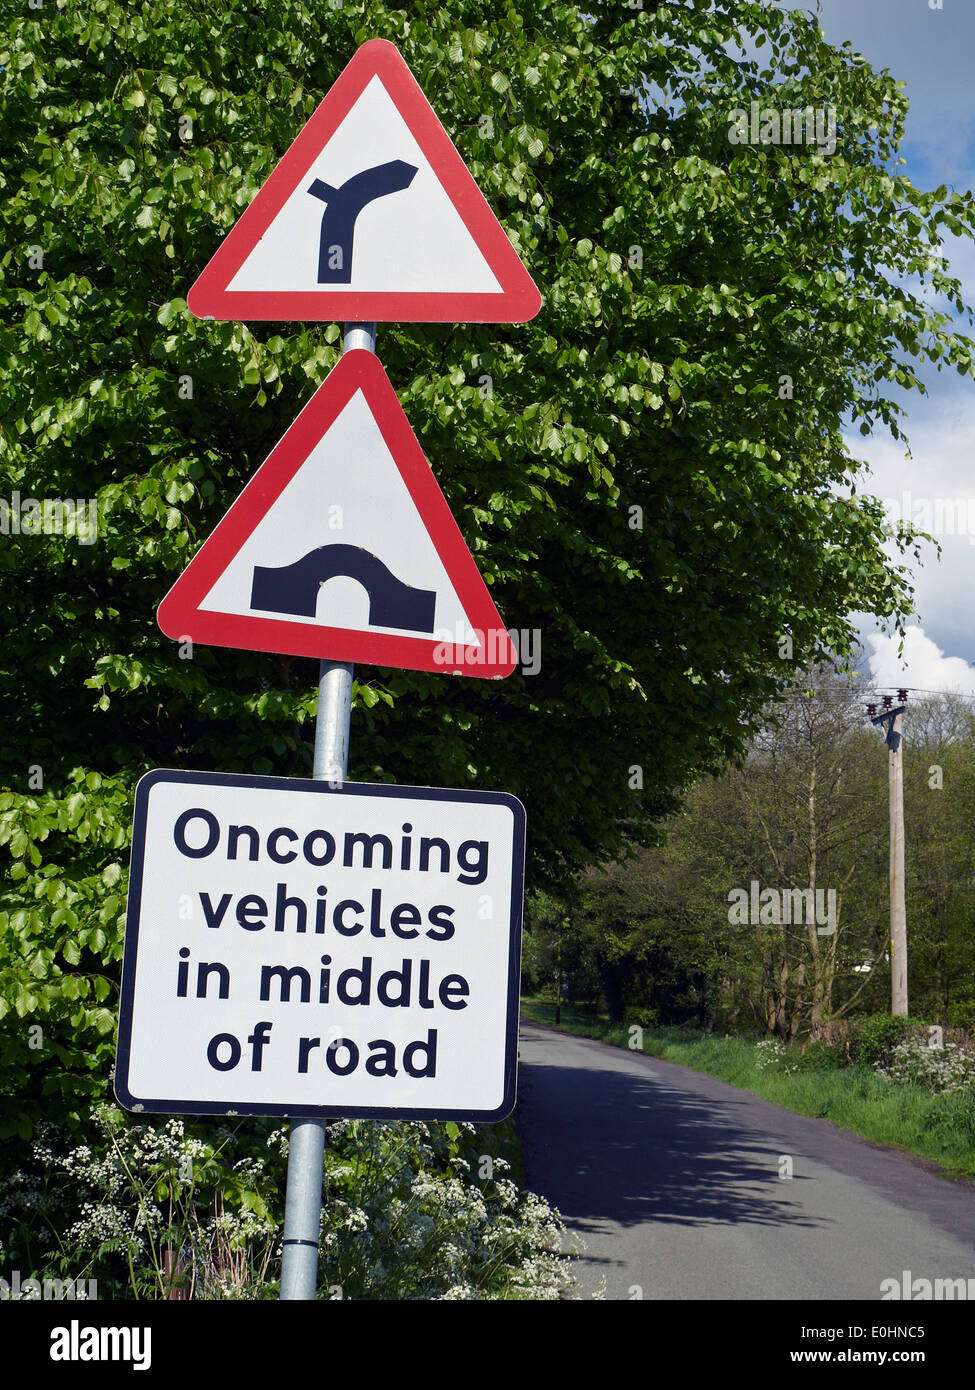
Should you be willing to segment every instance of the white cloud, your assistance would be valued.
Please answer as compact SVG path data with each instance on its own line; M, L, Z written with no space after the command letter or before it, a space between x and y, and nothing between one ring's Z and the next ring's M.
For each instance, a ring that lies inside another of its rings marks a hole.
M902 654L898 656L899 637L875 633L866 636L866 645L870 648L869 665L872 678L879 687L895 688L902 685L918 690L954 692L975 695L975 667L961 658L949 656L917 625L906 629Z

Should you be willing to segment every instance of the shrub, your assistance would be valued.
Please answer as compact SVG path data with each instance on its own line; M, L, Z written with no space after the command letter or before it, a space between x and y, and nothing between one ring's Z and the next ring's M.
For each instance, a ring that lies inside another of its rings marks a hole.
M918 1086L940 1093L970 1092L975 1084L975 1059L955 1044L948 1042L937 1048L918 1038L910 1038L894 1047L888 1064L877 1064L876 1070L891 1081Z
M773 1070L786 1074L792 1074L800 1069L800 1062L786 1048L781 1041L775 1038L768 1038L756 1043L756 1066L762 1070Z
M797 1060L801 1069L815 1071L834 1070L850 1066L850 1056L845 1041L830 1042L823 1039L814 1039L802 1049Z
M349 1120L329 1125L325 1205L323 1215L323 1284L348 1299L557 1299L568 1283L567 1260L560 1252L565 1233L559 1216L542 1198L518 1188L508 1175L508 1160L476 1151L484 1146L484 1131L469 1123L434 1126L419 1122L386 1123Z
M286 1141L283 1130L240 1136L230 1129L214 1128L207 1140L193 1135L182 1118L134 1123L113 1103L94 1107L88 1143L77 1144L55 1125L42 1125L32 1146L33 1166L8 1172L0 1185L0 1210L8 1236L0 1250L44 1277L54 1271L76 1280L96 1277L104 1297L189 1298L269 1297L271 1264L277 1244Z
M112 1103L97 1106L88 1144L49 1124L34 1141L31 1167L9 1171L0 1179L1 1259L39 1278L97 1279L101 1297L247 1299L275 1298L280 1266L287 1136L268 1121L245 1121L236 1131L211 1127L202 1139L180 1118L134 1121ZM543 1199L518 1187L500 1150L505 1140L502 1126L344 1121L329 1125L326 1154L319 1283L325 1297L388 1299L556 1299L569 1282L561 1218Z
M920 1022L903 1016L880 1014L855 1022L851 1031L851 1056L856 1064L875 1067L888 1062L894 1048L903 1038L909 1028Z

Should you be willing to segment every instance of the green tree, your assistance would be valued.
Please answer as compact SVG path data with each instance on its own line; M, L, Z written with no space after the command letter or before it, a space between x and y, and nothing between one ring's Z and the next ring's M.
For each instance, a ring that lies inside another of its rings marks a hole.
M793 1036L817 1030L831 1021L887 1012L890 1003L888 757L883 737L866 722L867 699L880 700L869 687L824 668L799 674L787 698L776 703L740 765L694 786L677 815L663 823L664 844L637 851L616 864L587 871L579 880L579 909L568 913L562 955L571 967L570 986L620 1018L630 1008L664 1024L692 1021ZM909 702L904 721L909 989L912 1015L960 1027L972 1024L975 949L975 878L970 829L975 798L975 717L966 700L947 694ZM781 903L761 895L821 890L814 920L805 906L787 922ZM553 952L552 912L531 918L533 960ZM759 915L743 900L757 884Z
M908 928L908 983L911 1014L938 1019L947 1024L971 1027L975 1024L975 859L971 831L975 809L975 715L968 701L947 693L909 701L904 717L905 892ZM883 860L879 867L883 888L883 921L887 920L887 865L885 840Z
M899 430L893 386L918 386L911 361L929 359L971 375L970 342L901 281L913 275L963 307L936 249L942 231L972 235L971 196L916 190L896 165L907 98L848 48L831 49L810 16L744 0L652 6L440 2L409 7L299 0L266 5L90 0L8 15L0 33L0 344L2 484L6 497L98 499L98 541L43 534L2 535L3 619L0 838L8 853L0 966L2 1086L23 1099L5 1123L25 1130L38 1113L74 1112L109 1060L119 958L127 808L136 776L153 764L307 775L313 714L313 663L216 649L181 652L156 630L152 614L169 585L337 358L338 325L201 323L186 312L186 290L360 42L375 36L396 41L543 290L544 309L529 326L383 326L378 350L507 623L542 634L541 670L497 684L390 671L361 670L355 696L351 767L353 777L508 788L528 804L532 869L550 879L617 852L625 834L645 836L695 777L741 747L792 662L850 647L853 610L893 617L908 610L906 569L885 559L883 507L865 494L836 495L858 472L840 434L843 419ZM731 144L728 112L753 97L796 106L835 104L840 124L837 151ZM34 1021L45 1027L43 1048L26 1060L20 1040ZM742 37L765 56L736 55Z
M738 927L748 945L752 969L745 973L753 985L751 1003L768 1029L786 1037L819 1026L842 1009L835 995L840 975L846 984L856 976L856 993L842 1003L847 1008L869 984L860 971L866 956L876 968L887 929L881 926L878 941L872 868L885 825L876 767L870 775L871 734L864 726L864 698L858 682L825 666L798 674L785 700L771 712L768 724L756 738L744 766L731 770L725 779L728 800L741 810L726 823L741 838L728 854L739 875L734 886L751 897L751 883L759 884L759 921L755 920L753 902L748 902L747 923ZM760 904L763 890L772 889L777 898ZM795 893L812 894L804 903Z

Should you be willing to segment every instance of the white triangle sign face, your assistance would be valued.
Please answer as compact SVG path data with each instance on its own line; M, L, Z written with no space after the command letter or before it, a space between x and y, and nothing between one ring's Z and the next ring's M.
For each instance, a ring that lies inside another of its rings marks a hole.
M378 358L367 350L346 352L166 596L158 610L158 623L167 637L206 644L481 677L505 677L514 669L517 653Z
M524 322L538 313L542 297L396 47L377 39L361 46L189 291L188 306L197 317L242 320Z

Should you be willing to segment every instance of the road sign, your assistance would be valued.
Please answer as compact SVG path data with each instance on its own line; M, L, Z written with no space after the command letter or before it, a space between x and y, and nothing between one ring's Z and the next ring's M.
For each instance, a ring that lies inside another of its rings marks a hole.
M159 627L171 638L247 649L483 677L507 676L515 667L516 651L381 364L372 352L353 350L343 356L166 596L158 610Z
M205 268L188 295L189 309L199 317L248 320L523 322L537 314L542 298L515 250L399 52L386 40L371 40L360 47Z
M525 809L509 794L158 770L143 776L136 791L115 1088L126 1109L179 1114L241 1114L502 1120L515 1103Z

